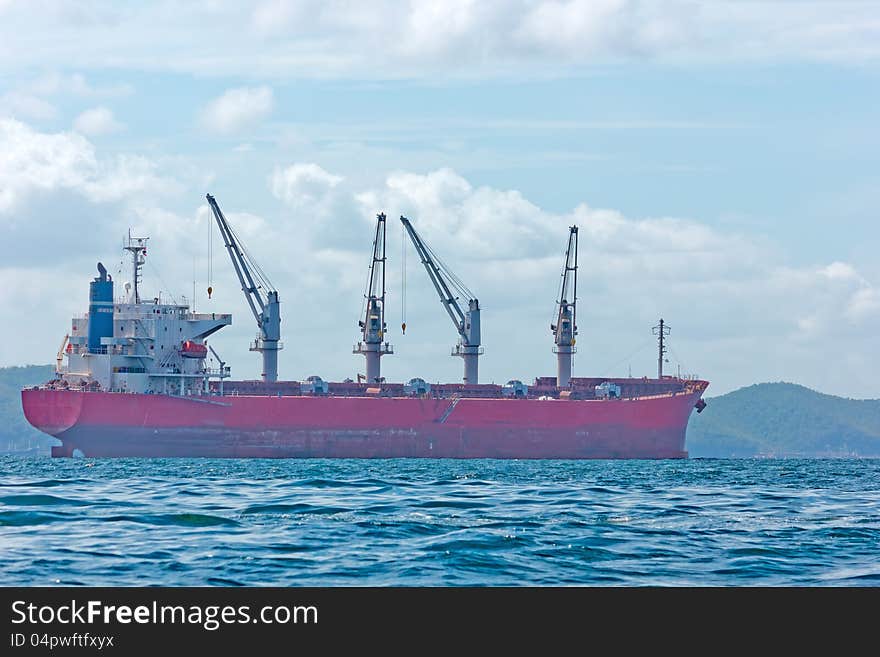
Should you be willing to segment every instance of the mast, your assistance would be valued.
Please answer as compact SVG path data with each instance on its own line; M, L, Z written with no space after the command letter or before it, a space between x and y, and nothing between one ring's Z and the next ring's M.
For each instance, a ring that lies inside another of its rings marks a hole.
M466 385L476 385L478 381L478 358L484 351L481 345L480 308L478 299L442 262L416 232L409 219L401 215L400 220L405 228L426 270L431 281L459 336L459 342L453 349L451 355L461 357L464 362L464 375L463 380ZM450 284L458 292L468 298L468 310L464 312L450 288Z
M278 293L265 274L246 250L221 211L214 197L207 193L206 198L211 208L248 304L257 323L259 331L249 350L261 353L263 362L262 381L275 382L278 376L277 360L279 351L283 346L280 340L280 301Z
M135 304L140 304L139 285L142 278L140 271L145 262L147 242L149 238L143 237L132 237L129 229L127 243L123 248L131 253L132 259L133 298Z
M371 383L382 383L380 358L384 355L393 353L393 347L384 339L387 327L385 321L385 265L386 261L385 250L386 216L383 212L377 216L377 221L373 245L372 256L365 295L365 311L358 323L362 334L362 341L355 346L353 353L364 354L366 362L366 382Z
M653 333L658 336L658 379L663 379L663 365L667 348L665 344L665 337L669 335L671 331L670 327L664 323L662 317L659 321L659 325L652 328Z
M577 331L576 318L578 227L571 225L559 296L556 304L558 309L555 324L551 323L550 328L554 335L554 351L557 355L557 386L561 388L570 386L572 356L576 351L575 347Z

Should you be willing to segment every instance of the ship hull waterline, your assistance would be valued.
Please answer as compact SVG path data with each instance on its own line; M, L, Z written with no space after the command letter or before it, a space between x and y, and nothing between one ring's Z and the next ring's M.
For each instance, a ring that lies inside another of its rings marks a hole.
M53 456L124 457L305 458L673 459L686 457L685 436L688 419L702 392L702 386L688 392L631 399L599 400L281 396L226 396L180 397L163 395L41 389L22 390L22 404L29 423L60 440L62 444L52 449Z

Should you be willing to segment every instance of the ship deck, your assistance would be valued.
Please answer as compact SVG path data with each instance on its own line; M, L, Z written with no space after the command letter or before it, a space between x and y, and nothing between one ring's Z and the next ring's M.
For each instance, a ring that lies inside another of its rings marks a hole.
M700 388L705 388L709 383L696 379L682 379L671 377L660 379L636 378L572 378L570 388L560 388L556 386L554 377L539 377L529 386L525 399L598 399L595 388L605 382L619 386L621 399L645 398L693 392ZM308 393L304 385L297 381L266 382L255 380L227 381L223 383L223 395L252 396L301 396ZM350 382L327 382L328 390L325 396L350 397L411 397L403 383L389 383L373 384ZM428 393L415 396L439 399L465 398L480 399L505 398L504 386L496 384L481 384L475 385L431 383ZM213 394L220 394L220 383L212 380L209 387Z

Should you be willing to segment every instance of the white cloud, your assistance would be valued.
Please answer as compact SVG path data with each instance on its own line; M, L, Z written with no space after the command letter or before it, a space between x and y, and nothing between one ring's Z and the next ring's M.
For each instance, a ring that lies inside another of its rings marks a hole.
M7 211L15 207L22 197L33 191L85 186L97 167L94 149L86 139L76 134L64 133L50 134L36 132L25 124L14 120L0 120L0 151L5 155L0 161L0 178L4 181L0 193L0 212Z
M28 327L28 331L15 330L0 342L0 366L55 363L55 358L61 339L69 329L71 317L75 314L83 313L88 302L87 288L83 289L83 279L92 273L93 269L84 270L82 277L72 276L70 271L47 262L44 268L35 270L31 267L0 266L0 307L9 309L16 308L18 312L41 318Z
M294 207L314 204L324 200L327 194L344 179L340 176L331 174L316 164L310 163L292 164L285 168L276 168L270 179L270 187L273 195L277 198Z
M82 135L75 133L45 133L37 131L26 124L13 119L0 119L0 181L0 216L18 207L24 199L32 195L63 190L74 192L93 202L117 201L135 193L166 193L179 187L174 183L159 176L157 164L144 157L124 154L111 158L98 158L93 145Z
M123 130L125 126L116 120L112 111L106 107L100 106L85 111L76 117L73 124L75 130L87 136L97 136L114 133Z
M83 8L73 0L49 3L34 12L30 2L9 6L0 27L0 69L55 66L132 68L210 75L236 75L246 78L337 77L418 77L552 76L605 63L638 59L698 66L708 61L828 60L861 63L880 59L880 28L875 3L850 0L835 2L732 2L720 0L669 0L663 3L634 0L460 0L441 2L434 0L378 0L368 3L352 3L346 0L269 0L257 4L237 2L162 3L126 8L106 0Z
M513 38L522 48L535 53L553 53L571 62L583 62L612 55L622 58L663 58L674 57L678 51L694 48L712 49L712 44L706 43L701 33L706 27L700 24L701 14L698 3L686 1L681 2L648 3L625 0L555 0L536 4L525 10L523 18L514 31Z
M66 95L88 98L122 97L133 93L133 87L125 82L107 85L93 85L83 74L61 74L56 72L47 74L20 84L14 89L0 95L0 116L9 116L22 120L49 120L57 118L59 111L47 98ZM106 123L106 118L101 116L98 112L106 114L110 111L102 107L97 107L82 114L86 126L103 121L105 126L119 124Z
M407 215L421 235L478 295L484 307L484 343L488 353L513 354L530 371L549 371L542 349L570 224L580 226L579 314L582 330L580 363L599 376L634 344L646 343L650 354L650 335L645 333L661 314L675 327L675 347L700 372L719 381L723 390L757 380L793 377L825 390L833 378L836 385L854 385L854 380L869 381L868 367L863 372L837 370L825 361L830 353L862 354L874 336L874 323L880 313L880 288L870 283L849 263L837 262L822 267L788 267L760 241L721 231L694 220L667 218L631 218L611 209L596 209L582 203L568 213L552 213L531 202L516 191L475 186L448 168L421 175L402 171L388 176L384 188L370 189L357 194L364 219L380 209L392 216ZM429 324L430 342L441 340L447 326L418 265L410 265L410 326ZM409 334L406 340L413 352L437 354L436 345ZM498 379L498 362L483 369ZM626 374L626 359L612 374ZM390 264L392 289L399 283ZM419 360L419 367L445 367ZM456 374L454 366L444 370L448 377ZM390 253L397 254L399 246L390 246Z
M118 84L106 86L94 86L81 74L62 75L57 73L51 73L22 84L16 88L0 95L0 116L7 116L23 120L51 120L58 117L58 108L45 98L65 94L83 97L117 97L132 94L133 88L127 84ZM103 118L97 115L89 117L89 113L110 112L101 107L86 111L84 119L87 125Z
M202 112L201 122L208 130L220 134L231 134L254 125L271 114L274 107L274 99L272 89L266 86L229 89L220 96L209 103Z
M853 293L848 302L846 309L846 315L852 322L863 322L869 318L873 318L875 325L880 316L880 289L867 285Z
M200 205L192 215L182 215L147 203L142 201L130 207L133 231L150 236L156 244L175 244L175 253L191 256L201 255L208 230L214 230L214 220L212 212L207 204ZM224 214L239 236L247 243L249 238L256 238L261 235L265 235L269 227L262 217L246 212L228 212L224 210ZM166 251L164 255L172 260L172 253ZM191 264L184 258L184 265ZM181 271L186 274L186 266ZM224 252L221 257L227 258Z
M50 103L36 96L15 91L10 91L0 97L0 115L5 115L21 119L48 120L56 117L58 113L57 109Z
M46 96L65 94L89 98L117 98L131 95L134 91L134 87L127 83L115 83L104 85L90 83L82 73L62 74L54 71L37 78L25 85L25 89L30 93Z
M336 251L348 251L360 246L360 236L357 229L364 226L361 209L356 202L353 191L343 176L334 175L315 163L296 163L285 167L276 167L268 181L271 194L284 203L283 218L279 223L279 231L291 231L278 236L281 241L288 244L295 242L313 254L323 250Z
M838 262L834 262L820 269L821 274L831 280L859 280L859 277L855 269L847 263Z
M397 172L388 176L384 188L359 194L358 199L364 214L370 216L370 208L389 208L390 212L407 214L416 225L437 236L441 243L471 258L486 259L541 258L559 251L559 232L575 222L581 226L581 240L591 248L600 249L603 260L618 271L637 274L636 268L651 267L651 277L667 277L665 262L670 257L687 257L692 268L708 269L729 262L731 271L745 258L751 262L753 256L740 238L720 235L703 224L674 218L649 218L634 222L616 211L580 205L567 214L553 214L532 203L516 190L500 190L486 186L474 188L467 180L451 169L445 168L424 174ZM633 257L647 254L657 256L657 260L639 260Z
M292 23L306 17L307 3L293 2L286 0L267 0L255 6L251 19L252 26L259 33L269 35L282 32L289 28Z

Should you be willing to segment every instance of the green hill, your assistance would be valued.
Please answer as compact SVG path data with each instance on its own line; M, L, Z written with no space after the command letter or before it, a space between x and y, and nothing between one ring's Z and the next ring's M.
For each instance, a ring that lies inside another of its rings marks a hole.
M856 400L826 395L791 383L763 383L740 389L722 396L708 399L708 406L702 414L692 414L687 433L687 449L692 457L715 457L794 456L817 457L862 456L880 457L880 400ZM23 416L20 399L20 388L45 382L52 377L53 367L49 365L0 368L0 453L49 453L49 446L58 442L31 427Z
M687 449L692 457L719 457L784 456L826 457L859 456L880 457L880 400L855 400L823 394L799 385L788 383L762 383L739 389L725 395L707 400L709 406L700 414L692 414L687 433Z
M23 414L21 406L20 390L25 387L46 382L53 377L54 367L50 365L27 365L29 366L0 368L0 453L33 453L48 454L50 445L59 444L58 441L36 430L28 424Z

